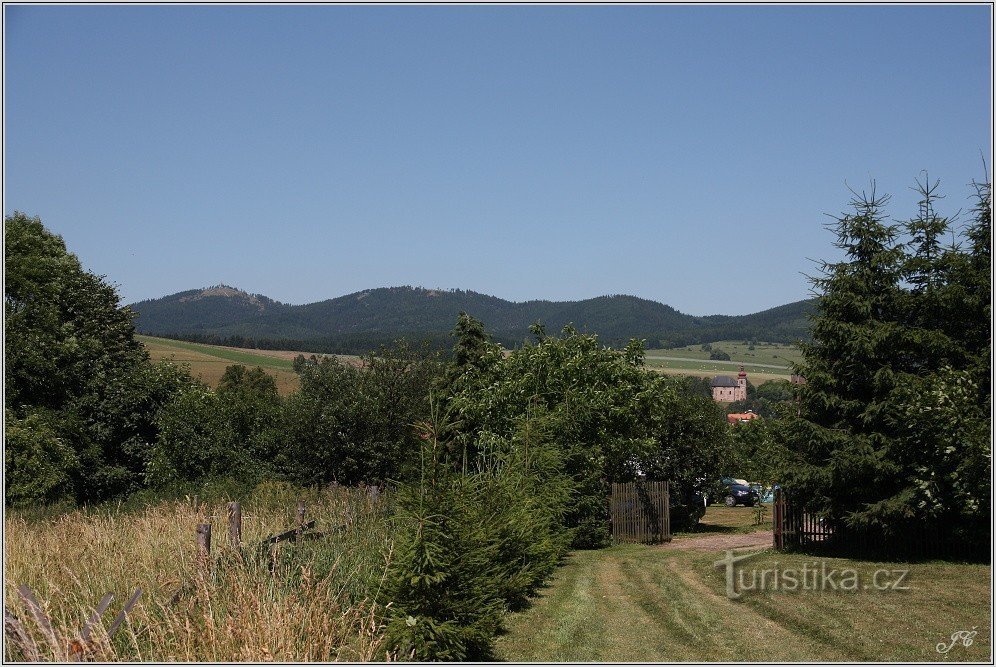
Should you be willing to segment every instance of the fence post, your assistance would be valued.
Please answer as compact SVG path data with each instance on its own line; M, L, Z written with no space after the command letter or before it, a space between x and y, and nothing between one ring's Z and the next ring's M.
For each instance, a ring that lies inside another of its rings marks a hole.
M200 556L206 557L210 555L211 539L211 524L199 524L196 529L197 537L198 552Z
M295 535L295 541L299 542L302 540L304 519L306 511L305 505L303 501L299 501L297 508L297 527Z
M242 525L242 519L241 506L239 502L231 502L228 506L229 534L230 544L236 549L241 549Z
M773 509L773 545L776 550L780 550L783 548L782 533L782 490L778 488L774 490Z
M670 482L664 482L663 487L663 499L665 535L665 540L669 542L673 539L672 538L670 516Z

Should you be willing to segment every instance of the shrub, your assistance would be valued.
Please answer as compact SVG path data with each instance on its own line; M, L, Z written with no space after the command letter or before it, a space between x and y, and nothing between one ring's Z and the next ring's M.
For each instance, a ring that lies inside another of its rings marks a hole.
M27 506L57 501L72 496L71 479L78 465L78 461L72 448L66 444L50 426L42 414L33 413L20 420L9 409L5 414L5 503L12 506Z

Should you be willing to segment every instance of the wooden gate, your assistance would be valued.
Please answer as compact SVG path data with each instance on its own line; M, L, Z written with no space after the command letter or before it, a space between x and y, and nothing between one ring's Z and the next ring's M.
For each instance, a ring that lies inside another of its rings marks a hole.
M792 504L783 489L775 489L773 506L773 545L775 549L804 549L828 544L835 533L834 528L820 515L808 512L805 508Z
M630 542L657 543L671 540L669 509L669 482L632 482L611 485L610 514L612 536L615 541Z

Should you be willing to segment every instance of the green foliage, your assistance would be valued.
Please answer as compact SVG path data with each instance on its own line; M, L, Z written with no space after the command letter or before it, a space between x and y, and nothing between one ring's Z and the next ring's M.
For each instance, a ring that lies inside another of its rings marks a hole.
M725 466L727 476L742 478L752 482L760 482L768 486L779 481L779 473L788 453L781 442L776 438L773 432L779 426L766 419L758 419L745 423L736 425L730 429L731 444L730 457Z
M7 410L5 414L5 501L6 505L22 507L54 502L72 495L71 477L79 464L75 453L48 424L43 414L31 413L22 419L17 417L13 411Z
M669 481L672 530L686 530L692 528L700 517L703 510L701 501L696 496L702 489L702 483L720 476L722 463L730 457L730 432L721 408L709 397L685 393L678 382L666 377L649 378L648 403L643 406L642 422L648 447L639 453L639 466L649 479Z
M787 380L769 380L757 387L755 397L759 400L763 399L773 403L785 402L793 400L795 393L792 384Z
M391 610L388 627L389 645L399 658L419 660L484 660L493 658L493 641L500 629L504 610L519 607L549 574L567 548L570 536L561 526L564 505L568 499L556 449L549 446L550 431L544 419L524 421L511 441L495 441L473 461L453 454L454 448L441 442L439 435L453 429L436 415L420 427L423 440L419 481L400 486L397 501L395 552L383 595Z
M258 366L251 370L240 364L227 366L218 384L217 391L224 394L237 392L264 397L277 395L277 388L275 379Z
M316 484L334 481L347 485L363 482L371 483L406 478L417 461L418 443L411 425L427 417L429 393L441 374L442 367L433 354L402 342L364 357L362 369L346 364L333 357L300 358L294 364L300 375L301 389L287 400L284 422L283 445L277 459L279 467L300 484Z
M755 388L748 380L747 399L731 403L727 408L727 414L744 413L751 411L766 419L778 418L781 414L787 414L785 405L794 399L794 390L790 382L786 380L770 380Z
M631 480L641 471L672 482L674 517L677 526L694 520L696 481L717 471L721 453L728 444L725 423L715 404L706 396L695 396L686 381L674 380L644 370L642 345L634 341L621 353L601 346L597 338L565 327L562 338L547 336L541 328L535 329L537 341L504 356L500 346L487 344L477 365L462 372L451 387L451 408L460 421L452 440L472 459L490 439L509 440L522 419L542 413L572 485L566 523L574 530L575 547L598 547L609 542L606 501L610 482Z
M712 399L711 379L698 376L672 376L670 379L681 392L689 395Z
M118 296L114 288L83 269L75 255L68 252L62 239L46 230L39 219L16 212L5 218L5 345L6 405L18 411L24 406L60 409L74 398L93 390L117 370L132 367L145 359L144 350L134 338L130 312L118 308Z
M714 348L710 350L709 360L725 361L730 361L730 355L724 351L718 348Z
M462 311L458 317L457 323L451 335L457 339L453 349L453 358L452 369L459 374L472 367L478 367L486 357L491 337L486 333L483 323Z
M5 219L5 320L6 408L15 418L24 419L19 425L21 441L14 448L31 441L34 451L46 451L48 466L67 465L56 475L61 495L73 495L77 500L94 501L140 488L155 431L154 420L158 410L191 381L184 370L168 364L150 365L144 350L134 336L130 312L119 308L116 289L82 268L77 258L67 251L62 239L46 230L39 219L15 213ZM29 471L9 460L7 482L19 488L33 488L36 483L20 477ZM29 438L24 429L40 428L36 438ZM44 412L44 420L30 418Z
M901 226L886 223L882 208L887 198L859 195L852 203L855 212L841 216L832 227L845 259L823 265L823 275L812 280L820 294L811 343L802 346L805 360L798 370L807 380L801 391L801 416L785 419L776 435L791 452L781 481L834 519L858 529L875 529L895 534L913 527L935 526L980 528L989 515L988 472L991 458L989 365L991 329L989 323L991 239L990 186L979 186L975 220L964 233L964 245L942 245L951 235L950 221L935 213L936 184L918 183L921 198L919 214Z
M148 482L155 486L173 485L188 481L223 477L246 480L259 479L272 469L282 416L282 405L272 378L258 368L250 371L240 365L227 368L217 391L213 392L205 386L192 383L160 411L157 422L158 436L147 468Z

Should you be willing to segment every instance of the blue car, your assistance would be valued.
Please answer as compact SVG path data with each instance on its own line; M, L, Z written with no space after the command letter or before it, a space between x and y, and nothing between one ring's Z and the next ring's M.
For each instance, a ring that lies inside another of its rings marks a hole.
M746 480L734 478L722 478L721 483L722 493L721 497L724 504L728 507L733 507L737 505L753 506L759 501L759 495Z

